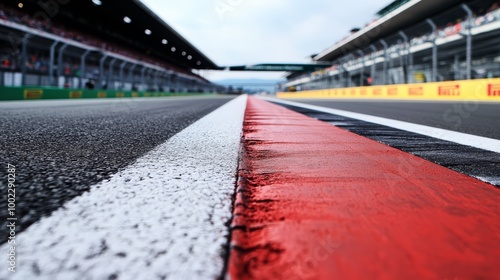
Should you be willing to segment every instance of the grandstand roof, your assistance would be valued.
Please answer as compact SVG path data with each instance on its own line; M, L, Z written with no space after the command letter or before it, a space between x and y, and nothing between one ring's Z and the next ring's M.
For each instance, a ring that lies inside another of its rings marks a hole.
M174 65L186 69L218 69L217 65L189 42L139 0L89 0L67 1L45 1L52 2L52 6L41 6L44 1L30 0L24 0L24 9L30 11L34 16L38 12L45 12L50 18L68 25L108 38L112 41L123 44L128 44L146 55L156 59L161 59ZM8 1L4 4L17 5L18 1ZM125 16L132 21L128 23L125 20Z
M382 17L393 11L403 5L412 0L395 0L385 7L378 12L377 13L378 16Z
M388 12L376 21L360 30L341 42L337 43L314 57L315 61L332 61L354 50L366 47L382 38L414 24L418 23L463 1L457 0L412 0L404 3L406 1L396 1L380 11Z
M285 71L290 72L308 72L317 71L326 68L330 67L332 65L323 63L324 64L317 63L313 64L293 63L266 63L264 64L245 65L239 66L231 66L224 68L225 70L236 71L260 71L281 72Z

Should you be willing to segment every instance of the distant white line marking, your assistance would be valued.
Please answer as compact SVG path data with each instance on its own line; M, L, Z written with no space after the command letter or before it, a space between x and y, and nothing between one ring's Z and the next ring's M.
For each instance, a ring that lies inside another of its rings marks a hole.
M218 109L174 136L151 152L142 157L130 166L116 174L109 180L93 186L90 191L67 203L48 218L44 218L17 236L19 261L16 273L9 273L6 268L0 271L0 279L173 279L215 279L221 275L224 263L222 253L228 237L227 223L231 217L231 198L234 193L239 145L247 96L241 96ZM4 244L0 249L6 255L8 244Z
M399 129L420 134L439 139L490 151L500 153L500 140L463 133L443 129L422 125L375 116L358 113L335 109L312 105L271 98L261 97L265 100L299 107L342 116L365 121Z

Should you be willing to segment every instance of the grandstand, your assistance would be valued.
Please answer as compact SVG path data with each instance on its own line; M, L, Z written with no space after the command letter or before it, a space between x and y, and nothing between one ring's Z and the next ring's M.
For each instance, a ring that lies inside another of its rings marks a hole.
M451 0L436 1L432 0L397 0L380 10L376 15L376 19L317 55L313 56L313 61L332 64L328 68L313 72L288 74L286 83L282 85L284 91L296 91L392 84L420 83L500 77L500 0L473 0L469 1Z
M64 88L77 88L173 92L214 92L223 89L196 74L192 70L213 69L219 68L214 63L138 0L37 1L33 0L17 1L8 0L0 2L0 86L40 86Z

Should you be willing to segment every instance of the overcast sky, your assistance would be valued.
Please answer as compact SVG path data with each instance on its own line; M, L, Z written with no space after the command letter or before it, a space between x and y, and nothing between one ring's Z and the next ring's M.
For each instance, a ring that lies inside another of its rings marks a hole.
M196 47L219 66L242 65L271 62L285 63L290 62L309 62L308 56L320 52L346 36L353 27L362 27L372 19L375 13L393 0L252 0L141 0L149 7ZM212 80L217 80L229 78L281 78L284 73L232 72L212 72L204 76Z

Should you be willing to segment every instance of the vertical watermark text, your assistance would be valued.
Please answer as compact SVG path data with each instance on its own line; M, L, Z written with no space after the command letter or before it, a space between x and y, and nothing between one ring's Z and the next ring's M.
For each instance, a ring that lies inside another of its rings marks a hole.
M7 190L8 194L7 196L8 208L7 226L9 234L8 235L8 255L7 253L8 270L12 272L16 272L16 223L17 219L16 214L16 167L11 164L7 164L7 180L8 186Z

